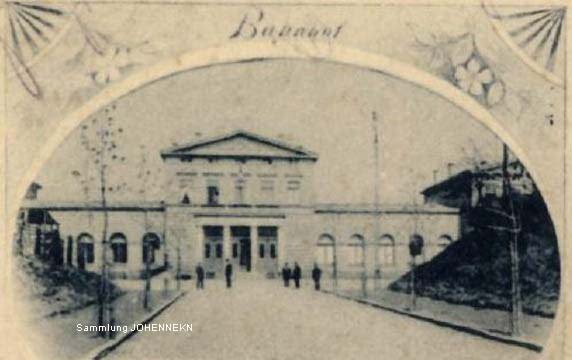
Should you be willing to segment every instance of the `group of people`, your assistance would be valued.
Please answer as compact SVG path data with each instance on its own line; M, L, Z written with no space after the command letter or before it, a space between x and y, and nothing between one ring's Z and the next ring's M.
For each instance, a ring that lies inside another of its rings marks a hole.
M292 270L287 262L283 267L281 272L283 281L285 287L289 287L291 278L293 280L296 288L300 288L300 283L302 276L302 271L298 263L296 261ZM322 271L315 262L312 272L312 278L314 282L314 286L315 290L320 290L320 282Z
M197 289L204 289L205 270L200 262L195 268L196 278L197 279L196 286ZM224 271L225 275L226 285L227 289L232 287L232 282L233 268L231 263L229 259L226 258Z
M302 276L302 269L296 261L292 270L287 262L282 269L282 277L285 287L289 287L291 278L294 282L295 288L300 288L300 283ZM195 270L197 282L196 283L196 288L200 290L204 288L205 270L201 263L196 266ZM233 268L229 259L226 259L225 264L224 271L227 288L232 288L232 283ZM314 286L315 290L320 290L320 282L322 271L315 262L312 272L312 278L314 282Z

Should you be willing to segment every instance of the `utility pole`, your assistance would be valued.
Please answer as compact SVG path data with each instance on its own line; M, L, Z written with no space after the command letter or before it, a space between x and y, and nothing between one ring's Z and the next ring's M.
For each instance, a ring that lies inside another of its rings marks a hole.
M519 274L518 236L520 223L518 224L515 212L514 205L512 198L512 189L510 177L508 170L508 148L506 144L503 144L503 151L502 174L503 178L502 187L503 191L502 194L503 206L511 222L510 227L507 232L510 246L511 274L511 310L510 331L513 336L520 336L521 332L521 318L522 310Z
M336 295L337 294L338 286L338 273L337 252L337 245L336 243L337 241L334 237L333 242L333 265L332 263L333 269L332 268L333 274L332 272L333 279L333 291Z
M417 266L416 261L416 257L423 254L424 242L422 237L418 233L419 229L418 218L419 216L417 198L413 194L414 214L414 236L410 239L409 246L409 250L411 257L410 288L411 286L410 309L411 311L415 311L417 307L416 280L415 274Z
M410 300L410 309L411 311L415 311L417 306L416 305L416 292L415 288L416 282L415 284L416 278L415 280L416 260L416 256L412 255L411 258L411 268L410 285L411 289Z
M155 249L155 244L151 242L156 239L149 237L150 228L148 215L148 211L146 207L147 195L147 188L151 172L147 167L146 146L141 144L141 157L140 172L139 174L142 186L141 191L144 207L144 222L145 234L143 238L145 269L145 277L144 298L143 305L145 310L150 310L151 282L151 263L152 253Z
M151 252L155 250L148 237L143 241L145 241L144 245L145 251L144 249L145 257L145 282L144 297L144 301L143 305L145 310L150 310L150 302L151 280L150 262L151 256Z
M333 258L332 270L333 284L333 290L334 294L338 294L338 268L337 247L337 241L335 234L340 232L334 231L333 242L333 252L332 256ZM333 216L335 216L335 223L339 225L339 215L337 214ZM337 226L336 229L337 230Z
M374 169L374 214L373 218L374 222L373 234L374 256L374 287L376 293L380 288L381 272L379 260L380 223L380 193L379 189L380 177L379 170L380 172L379 159L379 146L378 123L377 114L374 110L372 113L372 123L374 135L373 143L374 147L374 162L375 160Z
M181 287L181 262L180 243L180 237L182 236L177 236L177 258L176 273L177 291L180 291Z
M101 297L98 316L98 325L107 327L106 325L114 325L113 305L111 299L111 295L109 269L110 265L108 259L108 253L109 242L107 238L107 233L109 224L109 220L107 208L107 194L106 163L105 158L106 154L106 141L104 134L103 126L100 126L99 130L100 142L101 146L100 151L100 160L99 164L101 187L101 200L103 215L102 252L102 270ZM100 331L101 336L110 338L115 334L111 331Z

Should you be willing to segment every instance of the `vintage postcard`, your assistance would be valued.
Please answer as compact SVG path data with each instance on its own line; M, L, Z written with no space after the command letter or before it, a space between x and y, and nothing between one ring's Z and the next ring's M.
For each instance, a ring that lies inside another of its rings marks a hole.
M289 360L383 359L406 360L572 360L570 297L572 139L569 84L570 8L566 1L281 1L37 1L5 1L0 5L2 146L1 179L0 359Z

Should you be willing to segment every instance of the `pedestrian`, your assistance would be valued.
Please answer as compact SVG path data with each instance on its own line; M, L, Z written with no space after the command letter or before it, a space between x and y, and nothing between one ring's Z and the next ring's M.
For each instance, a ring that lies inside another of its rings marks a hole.
M205 273L201 263L198 263L195 270L197 279L196 286L197 289L204 289L204 279Z
M289 287L289 283L291 275L291 270L288 264L289 263L285 263L283 268L282 269L282 276L284 284L285 287Z
M318 266L317 263L314 263L314 267L312 271L312 279L314 280L315 290L318 291L320 290L320 282L322 271Z
M295 287L298 288L300 287L300 282L302 274L301 269L297 262L295 262L293 273L293 278L295 283Z
M227 288L231 288L232 284L232 276L233 270L232 265L229 260L230 259L226 259L225 274L226 282L226 286Z

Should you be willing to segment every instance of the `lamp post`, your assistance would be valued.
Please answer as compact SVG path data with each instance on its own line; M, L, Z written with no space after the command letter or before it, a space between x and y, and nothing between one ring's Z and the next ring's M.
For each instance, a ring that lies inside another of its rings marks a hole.
M377 113L374 111L372 114L372 123L374 135L373 143L374 147L374 202L375 206L373 220L374 221L373 228L374 261L374 288L376 292L380 289L381 270L379 261L380 219L380 193L379 189L380 177L379 170L380 172L379 163L379 146L378 123Z
M336 240L334 237L333 242L333 261L332 265L333 267L332 271L333 281L333 291L336 295L337 294L338 286L338 273L337 252L337 247Z
M415 287L416 283L415 273L416 269L416 257L422 254L424 243L423 238L415 234L410 240L409 245L409 249L411 257L410 287L411 287L410 308L411 312L416 310L416 291Z
M144 297L144 301L143 305L145 310L150 310L150 302L151 280L150 264L151 256L151 252L154 251L152 244L147 236L144 240L145 274L145 284Z

